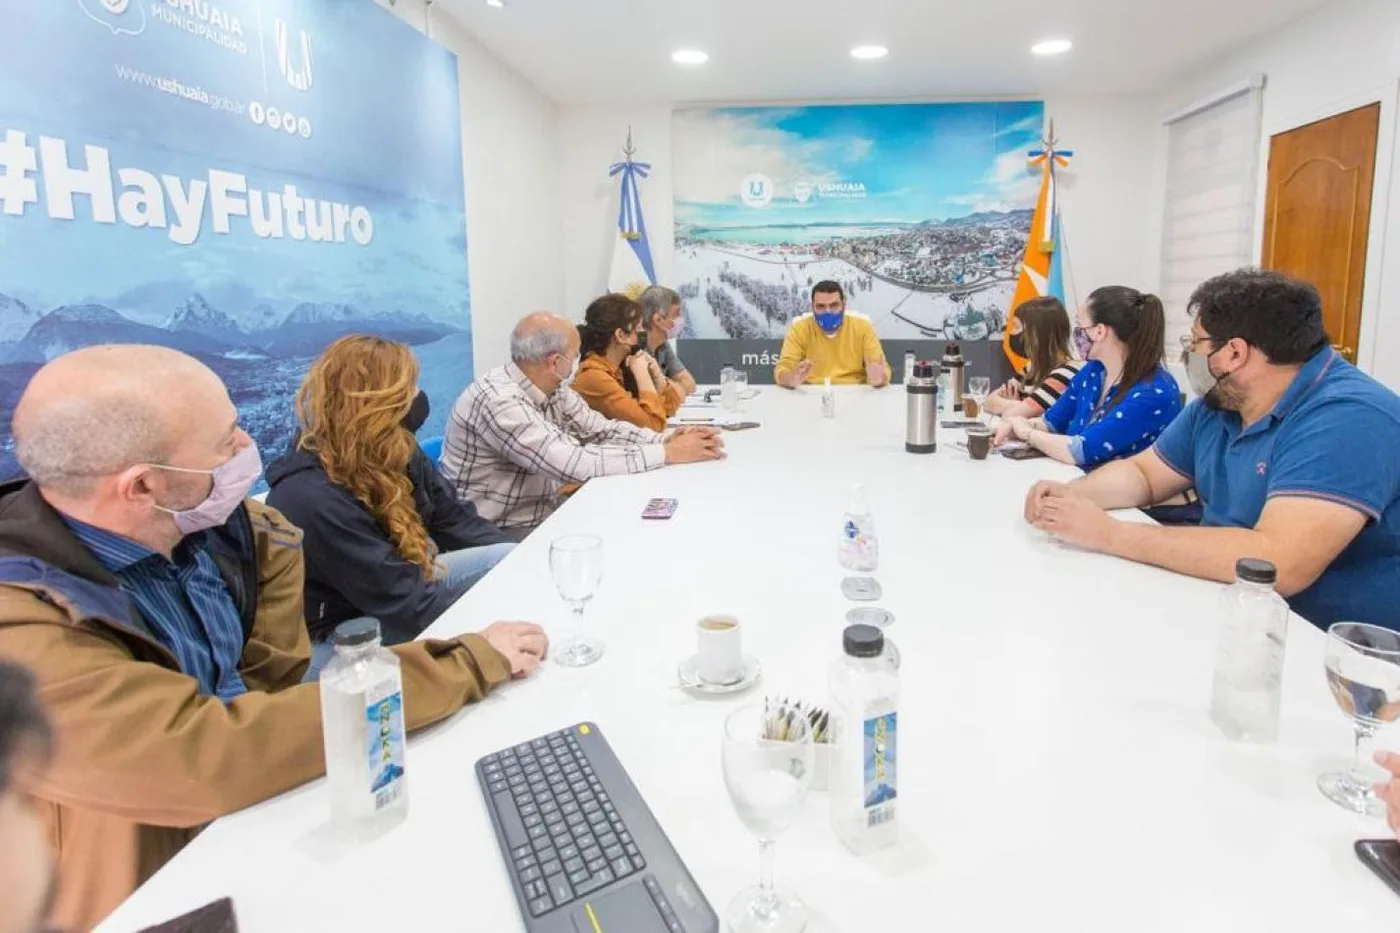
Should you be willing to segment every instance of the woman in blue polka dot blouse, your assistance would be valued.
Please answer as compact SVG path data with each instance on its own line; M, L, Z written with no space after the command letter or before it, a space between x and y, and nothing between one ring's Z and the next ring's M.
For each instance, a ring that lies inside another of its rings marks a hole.
M1080 309L1074 335L1077 350L1087 362L1055 404L1040 419L1010 418L999 426L995 440L998 445L1014 437L1060 461L1089 470L1114 459L1130 456L1150 447L1182 408L1179 386L1163 365L1165 324L1163 307L1158 297L1119 285L1096 289Z

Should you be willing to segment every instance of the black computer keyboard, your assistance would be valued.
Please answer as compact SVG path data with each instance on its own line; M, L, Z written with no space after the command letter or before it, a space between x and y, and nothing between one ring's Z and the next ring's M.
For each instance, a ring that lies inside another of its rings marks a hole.
M597 726L582 723L483 757L475 767L529 931L574 931L574 914L584 923L577 929L648 933L709 933L718 929L718 921Z

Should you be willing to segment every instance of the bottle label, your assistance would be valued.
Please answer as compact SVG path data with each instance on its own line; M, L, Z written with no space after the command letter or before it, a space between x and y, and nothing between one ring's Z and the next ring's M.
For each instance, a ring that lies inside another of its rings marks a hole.
M848 516L843 524L841 545L843 565L847 565L849 569L874 569L873 565L879 560L878 539L869 533L869 527L864 527L853 518Z
M404 756L405 734L402 706L402 694L396 681L390 680L369 690L366 695L366 721L369 774L371 778L370 791L374 798L374 811L378 812L397 802L403 796L405 783L405 767Z
M897 793L896 767L897 713L891 712L880 716L868 718L864 721L864 804L867 828L873 828L893 820Z

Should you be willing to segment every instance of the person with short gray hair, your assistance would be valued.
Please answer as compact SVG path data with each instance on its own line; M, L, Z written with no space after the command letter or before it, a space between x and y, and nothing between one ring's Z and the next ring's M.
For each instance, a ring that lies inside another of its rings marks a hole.
M688 396L696 391L697 383L679 357L671 341L675 339L680 330L683 317L682 298L675 290L664 286L654 285L643 290L637 300L643 308L642 325L646 350L655 358L666 378L678 384Z
M262 471L259 452L219 377L203 363L178 351L158 346L115 345L86 348L55 358L33 374L12 417L17 458L30 477L0 487L0 657L30 669L52 721L59 754L35 781L32 792L43 838L55 841L57 879L49 923L74 930L90 930L210 822L324 774L319 687L301 683L311 654L303 607L303 534L275 509L245 497ZM538 665L548 642L541 628L523 623L496 623L478 634L400 645L405 721L410 731L447 717L499 684ZM0 927L19 892L5 889L5 858L0 858ZM0 840L12 841L0 812ZM0 673L0 708L8 700ZM7 801L0 773L0 809Z
M723 458L723 443L717 432L708 428L681 428L668 435L604 417L593 410L569 385L578 368L581 342L577 327L563 317L549 312L535 312L522 319L511 332L509 363L481 375L458 399L449 418L440 468L461 501L472 503L479 514L519 541L553 512L565 487L599 476L643 472L671 464Z

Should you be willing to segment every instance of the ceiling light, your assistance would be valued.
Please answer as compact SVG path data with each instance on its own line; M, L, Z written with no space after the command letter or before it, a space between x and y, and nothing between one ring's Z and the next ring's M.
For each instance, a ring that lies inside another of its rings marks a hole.
M877 45L861 45L851 49L850 53L852 57L862 60L873 60L882 58L888 55L888 50L885 46Z
M1073 44L1069 39L1052 38L1037 42L1031 48L1032 53L1041 56L1050 56L1062 54L1069 51Z
M701 50L695 49L680 49L673 52L671 56L674 63L685 65L697 65L706 63L709 57L707 53Z
M487 6L499 9L504 8L505 4L504 0L485 0Z

